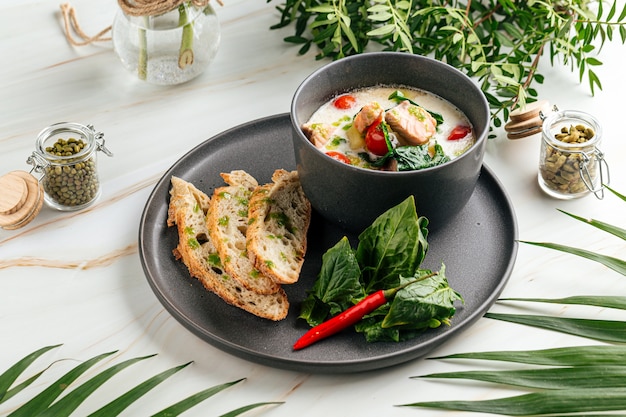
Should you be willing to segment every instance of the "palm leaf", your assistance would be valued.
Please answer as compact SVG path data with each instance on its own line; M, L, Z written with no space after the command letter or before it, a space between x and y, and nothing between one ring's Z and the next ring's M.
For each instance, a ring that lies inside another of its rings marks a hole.
M117 352L108 352L94 357L76 366L39 394L26 403L9 415L9 417L32 417L46 410L55 399L62 394L65 389L75 380L91 367L101 360Z
M604 187L610 191L619 198L623 200L624 201L626 201L626 196L619 193L613 189L605 185Z
M626 388L617 388L613 389L599 388L585 389L551 390L496 399L477 401L443 401L419 402L402 405L408 407L416 407L463 411L481 412L514 416L545 415L559 413L572 413L610 411L624 411L626 407Z
M626 276L626 260L599 254L591 251L554 243L542 242L520 241L520 242L528 244L556 250L585 258L600 263L621 274ZM559 209L559 211L575 219L593 226L601 230L616 236L626 241L626 229L625 229L603 222L597 220L584 218ZM622 195L610 188L606 187L615 195L626 202L626 196Z
M582 346L520 351L499 351L477 352L462 353L430 358L431 359L465 359L498 361L551 366L576 366L599 365L626 365L626 346L598 345L592 346Z
M93 413L88 417L110 417L118 415L125 409L153 388L177 372L189 365L191 362L171 368L156 375L143 382L124 394L109 403Z
M480 412L513 416L540 416L549 415L553 417L601 417L608 414L591 414L596 412L626 410L626 346L601 345L558 348L529 351L506 351L474 352L448 355L432 359L471 359L514 362L528 364L558 366L553 368L493 371L472 371L436 373L420 377L439 378L470 379L542 390L523 395L482 401L437 401L412 403L404 406ZM485 317L552 330L589 338L613 342L626 342L626 322L545 316L486 313ZM523 301L583 305L607 308L626 309L626 297L616 296L574 296L554 299L538 298L505 298L498 301ZM557 250L586 258L600 263L626 276L626 261L581 249L550 243L521 241L525 243ZM565 214L625 240L626 230L600 221L579 217L561 210ZM626 197L606 187L617 196L626 202ZM626 414L609 414L615 416L626 417Z
M124 369L142 360L150 358L156 355L147 356L130 359L109 368L89 380L73 390L46 410L38 415L38 417L67 417L99 387L112 377Z
M468 379L523 387L527 388L546 389L603 388L626 388L626 366L579 366L575 367L546 368L521 370L484 371L472 371L435 373L412 378L458 379Z
M9 399L23 390L29 386L43 374L48 368L46 368L41 371L35 374L26 380L10 389L3 398L0 402L1 403Z
M553 299L541 298L502 298L497 301L513 301L536 302L561 304L580 305L601 307L626 310L626 297L622 296L569 296L571 297Z
M582 257L600 263L617 272L623 275L626 275L626 261L616 258L604 255L598 254L594 252L586 250L563 245L545 242L541 242L519 241L528 244L556 250Z
M186 398L173 405L154 414L152 417L170 417L179 415L208 398L244 380L244 378L238 380L218 385L204 390Z
M281 404L284 402L260 402L262 403L249 404L251 405L244 406L230 412L226 413L219 417L235 417L240 415L243 413L253 409L256 408L267 405Z
M94 357L76 366L37 395L15 410L9 417L31 416L46 417L67 417L79 407L95 390L124 369L138 362L156 355L151 355L130 359L106 369L70 391L59 400L54 402L79 377L98 362L117 352L109 352ZM23 358L0 375L0 404L30 385L53 364L37 373L18 385L13 386L18 377L37 359L46 352L61 345L54 345L45 347L31 353ZM90 415L112 417L119 415L125 409L153 388L192 362L190 362L162 372L145 381ZM242 381L242 379L218 385L194 394L172 405L153 415L153 417L176 417L199 403L229 387ZM237 416L245 412L265 405L276 404L282 404L282 402L261 402L244 406L227 413L223 417Z
M570 213L563 210L557 209L559 211L575 219L593 226L608 233L612 234L626 241L626 229L621 228L610 224L592 219L584 218Z
M27 355L0 375L0 404L15 395L34 382L45 370L37 373L13 388L11 387L20 375L38 358L48 351L60 346L60 344L45 347L37 350Z
M626 342L626 323L622 321L600 320L559 317L536 315L485 313L484 317L542 328L593 339L612 342Z

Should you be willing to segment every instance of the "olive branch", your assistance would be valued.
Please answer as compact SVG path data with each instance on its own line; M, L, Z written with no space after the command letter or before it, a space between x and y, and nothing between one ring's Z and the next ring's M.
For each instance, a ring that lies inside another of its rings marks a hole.
M602 65L598 56L605 42L614 40L617 31L622 44L626 42L626 4L619 13L617 0L605 9L603 1L575 0L514 1L510 0L456 1L442 0L287 0L278 7L281 20L271 28L281 28L293 24L294 34L286 37L284 41L300 46L299 53L305 55L313 45L319 49L315 59L331 58L336 59L366 51L371 43L386 51L404 51L416 54L432 56L453 66L478 80L491 108L493 127L499 127L508 119L510 111L538 99L534 85L544 83L544 77L538 70L541 58L547 58L552 66L558 61L577 73L581 83L586 76L592 96L603 85L593 68Z

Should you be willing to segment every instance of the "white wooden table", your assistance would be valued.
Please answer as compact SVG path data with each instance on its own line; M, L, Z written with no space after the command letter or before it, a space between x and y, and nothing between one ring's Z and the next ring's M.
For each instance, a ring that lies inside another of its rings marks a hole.
M64 344L37 362L43 365L62 358L86 359L113 350L120 351L110 363L154 353L159 354L106 384L79 411L83 415L157 372L190 361L194 363L128 409L126 415L147 415L207 387L244 377L248 380L202 403L185 415L194 416L217 415L256 401L285 401L283 405L253 411L250 415L285 416L355 415L372 416L455 416L476 414L414 410L393 405L437 399L486 399L511 394L516 390L483 384L408 379L414 375L468 368L467 364L419 359L395 367L366 373L339 375L310 375L266 367L224 353L190 333L166 312L147 284L137 252L138 223L148 195L164 171L189 150L211 136L248 121L288 111L293 92L308 74L328 61L315 61L313 51L298 57L296 48L281 41L293 30L269 31L279 18L273 1L231 0L216 10L222 25L222 44L214 62L202 76L186 84L163 88L142 83L123 69L109 43L76 48L69 45L63 34L58 2L53 0L26 0L17 2L0 1L0 167L3 172L30 168L25 161L32 151L37 132L53 123L67 120L92 125L105 133L108 147L115 153L114 158L98 157L103 193L97 204L82 212L62 213L46 207L32 223L17 231L0 230L0 372L39 347L60 343ZM520 239L569 244L624 258L624 243L562 215L557 208L624 226L625 204L609 194L602 202L593 196L571 201L554 200L537 188L538 137L515 141L507 140L503 131L496 131L498 137L489 142L485 162L502 182L516 209ZM613 187L626 194L626 147L623 102L624 49L618 42L606 45L600 58L606 64L596 69L605 88L593 97L567 66L541 67L547 81L537 86L540 96L563 109L577 109L597 115L605 129L602 149L610 166ZM521 244L516 265L502 296L517 297L559 297L584 294L625 295L626 279L604 267L569 255ZM433 352L431 356L482 350L533 349L594 343L588 340L482 318L468 330ZM95 33L111 23L118 6L113 0L73 0L81 23L86 32ZM557 306L531 306L532 311L586 317L626 319L623 311ZM72 364L63 362L50 369L32 389L0 406L0 414L8 413L41 386L51 382ZM521 312L520 306L497 304L490 311Z

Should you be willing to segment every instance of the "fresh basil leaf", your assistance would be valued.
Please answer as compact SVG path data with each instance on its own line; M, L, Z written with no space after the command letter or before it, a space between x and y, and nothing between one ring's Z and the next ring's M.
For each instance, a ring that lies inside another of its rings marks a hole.
M306 299L302 302L301 306L301 310L298 318L306 320L309 325L313 327L320 324L325 321L326 317L328 317L330 312L330 305L320 300L319 298L312 294L309 294Z
M414 198L409 197L401 203L381 215L360 235L357 250L353 251L347 238L342 239L324 254L320 274L303 305L300 316L313 326L320 324L330 315L334 316L346 310L368 294L381 289L390 289L420 279L419 287L417 282L397 292L393 301L388 302L367 315L355 326L355 330L363 334L368 342L409 340L415 337L425 329L438 327L442 324L448 324L455 311L453 303L463 298L449 287L445 274L445 267L443 263L438 276L430 271L419 269L428 249L428 219L417 216ZM399 295L400 300L394 305Z
M392 151L393 150L393 146L390 139L389 132L389 128L386 122L384 122L384 121L380 123L381 128L384 137L388 152Z
M442 323L449 323L449 319L455 314L454 300L462 300L462 296L449 286L445 273L445 265L442 266L438 274L424 280L415 283L399 291L394 298L388 313L381 324L383 328L398 326L408 329L420 329L437 327ZM432 272L423 270L417 273L410 279L414 279Z
M430 155L428 143L424 145L419 145L401 146L396 148L392 148L386 155L373 160L367 152L359 153L359 156L374 168L380 168L386 165L390 159L395 159L397 163L397 171L410 171L423 169L443 164L451 159L444 153L443 149L439 144L435 144L434 149L434 156Z
M387 327L383 327L383 320L389 313L392 303L387 303L373 312L365 316L363 320L355 325L355 330L365 336L367 342L397 342L409 340L414 338L428 328L434 328L438 327L443 323L448 323L448 319L429 318L427 317L417 325L412 324ZM402 282L412 281L418 276L424 276L431 271L424 270L409 279L403 277Z
M379 289L387 289L397 287L400 281L400 276L413 276L424 258L428 248L426 227L429 221L425 218L417 216L414 197L410 196L401 203L382 214L366 229L359 236L359 242L356 252L356 256L362 272L362 281L367 294Z
M428 145L427 145L413 146L405 146L399 147L393 150L393 156L397 162L397 167L398 171L409 171L422 169L440 165L451 160L444 152L443 149L439 144L435 144L434 148L435 154L431 157L428 149Z
M343 311L365 296L359 279L361 272L354 253L347 238L343 237L336 245L328 250L322 257L322 267L319 275L302 306L300 317L306 320L310 325L317 325L324 321L328 315L335 315Z
M355 325L355 330L364 335L367 342L397 342L401 341L400 328L382 328L381 324L382 320L380 318L372 317L365 318Z
M414 338L423 332L423 330L402 329L398 327L387 328L383 328L380 320L370 319L364 319L355 326L355 330L365 336L367 342L400 342L413 339Z
M355 325L355 330L365 336L367 342L399 342L409 340L414 338L423 332L426 327L437 327L441 323L435 320L439 324L436 326L426 326L425 328L417 329L407 329L400 326L397 326L385 328L382 325L383 313L382 317L367 317ZM384 310L384 312L389 311L389 303Z
M371 167L376 168L380 168L386 165L388 161L394 157L394 150L392 149L385 155L378 158L372 158L368 152L358 152L359 157L368 163Z

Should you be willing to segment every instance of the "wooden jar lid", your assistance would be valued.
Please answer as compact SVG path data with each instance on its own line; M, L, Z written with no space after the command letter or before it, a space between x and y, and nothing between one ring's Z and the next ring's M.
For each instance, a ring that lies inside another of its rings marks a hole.
M508 139L512 139L512 140L524 138L541 132L542 128L543 122L540 116L541 112L546 113L549 109L549 103L545 100L540 100L529 104L522 109L520 108L511 111L510 115L510 121L504 126Z
M44 201L43 194L44 196L43 188L37 179L30 174L24 171L13 171L0 177L0 225L3 229L12 230L22 227L30 222L39 213Z

